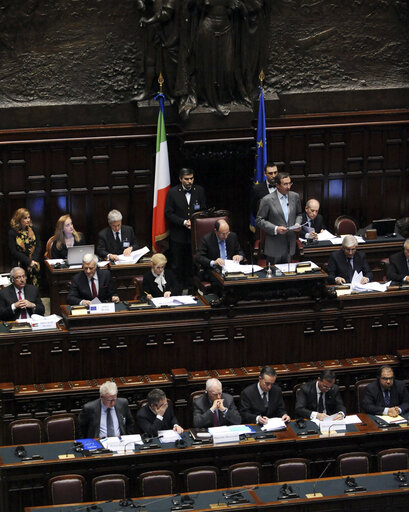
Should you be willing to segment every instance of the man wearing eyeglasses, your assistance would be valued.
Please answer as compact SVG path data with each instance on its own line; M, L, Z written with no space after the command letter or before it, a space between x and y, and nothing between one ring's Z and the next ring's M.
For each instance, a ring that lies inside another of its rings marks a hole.
M257 227L266 232L264 252L267 258L267 262L272 264L279 263L286 263L291 259L295 252L296 244L296 232L300 231L301 227L294 229L289 229L297 224L301 226L302 212L300 199L298 194L291 191L292 182L289 174L284 172L279 172L275 178L276 190L261 199L256 221Z
M298 391L296 397L295 412L296 418L304 418L312 420L317 419L322 421L329 416L336 414L333 420L339 420L346 416L346 409L343 403L339 388L335 383L335 373L330 370L324 370L316 380L302 384Z
M122 435L134 433L134 421L128 404L128 400L124 398L118 398L118 390L116 384L111 381L107 381L100 386L100 398L85 404L78 418L79 430L79 438L97 438L114 437Z
M386 415L392 417L396 417L401 414L409 413L409 393L404 382L395 379L393 370L390 366L386 365L380 368L378 372L378 376L377 380L367 385L365 389L362 405L364 412L375 415Z
M241 393L240 412L243 423L257 423L261 425L267 424L269 418L274 418L279 417L285 422L290 421L290 416L286 413L281 388L275 384L277 376L276 371L271 366L264 366L260 372L258 382L246 387Z

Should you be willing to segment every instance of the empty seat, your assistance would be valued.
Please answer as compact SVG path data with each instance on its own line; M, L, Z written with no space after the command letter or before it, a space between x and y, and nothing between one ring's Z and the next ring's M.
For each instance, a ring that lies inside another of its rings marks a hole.
M20 420L15 420L9 424L9 429L11 444L24 444L39 443L43 442L43 431L42 422L37 419L22 419Z
M342 454L337 457L337 471L339 475L344 476L359 474L369 473L370 469L369 454L365 452L350 452L348 453Z
M335 221L335 232L337 236L350 234L351 235L355 235L358 230L357 224L353 218L349 216L345 215L340 215Z
M128 496L128 492L129 478L122 474L110 474L108 475L104 475L93 478L91 485L92 487L92 499L95 501L105 501L119 499L126 499Z
M48 484L49 488L49 492L52 504L55 505L84 502L85 486L85 479L83 476L75 474L69 474L65 475L56 476L50 479Z
M47 417L44 421L44 427L46 434L47 440L50 442L62 441L67 440L74 440L76 437L76 418L74 414L70 413L62 413L60 414L55 414Z
M228 474L229 484L231 487L249 485L256 485L260 483L261 467L259 463L255 462L245 462L243 463L239 463L232 465L228 468Z
M308 479L309 475L309 461L304 458L289 458L287 459L282 459L275 462L273 466L273 473L275 481L288 481Z
M380 451L377 455L378 465L378 470L382 472L384 471L388 471L407 470L409 467L409 450L405 448L393 448Z
M218 471L216 467L212 466L203 466L201 467L197 467L191 468L185 471L185 486L186 492L196 492L213 489L217 489L218 485Z
M138 478L138 484L139 494L142 496L152 496L166 494L173 494L175 485L175 477L173 472L166 470L161 470L157 471L154 471L142 473Z

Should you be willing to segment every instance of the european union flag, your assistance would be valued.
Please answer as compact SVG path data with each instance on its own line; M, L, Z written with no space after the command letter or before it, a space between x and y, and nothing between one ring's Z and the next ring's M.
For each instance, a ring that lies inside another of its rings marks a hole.
M256 164L253 181L253 184L257 184L262 182L265 180L264 169L267 162L267 155L266 132L265 111L263 90L261 86L260 89L259 109L258 116L257 137L256 144L257 142ZM253 232L255 229L255 218L251 213L250 228Z

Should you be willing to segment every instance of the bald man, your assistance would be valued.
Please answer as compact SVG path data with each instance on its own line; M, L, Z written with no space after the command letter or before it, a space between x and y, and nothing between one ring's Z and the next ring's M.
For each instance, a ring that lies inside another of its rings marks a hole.
M322 216L323 215L319 214L320 204L318 200L314 199L309 199L306 204L305 209L302 215L302 220L301 224L302 226L300 234L300 238L312 239L316 240L318 237L318 233L325 229L324 221Z

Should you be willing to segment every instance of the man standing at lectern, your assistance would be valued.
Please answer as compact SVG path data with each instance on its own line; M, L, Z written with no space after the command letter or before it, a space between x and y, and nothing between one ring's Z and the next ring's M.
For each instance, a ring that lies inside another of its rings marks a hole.
M259 228L266 232L264 252L267 258L267 263L286 263L291 259L295 252L296 244L296 232L300 232L300 228L293 230L288 229L296 224L301 225L302 214L300 198L298 194L290 190L292 183L289 173L283 172L279 172L275 179L277 190L265 197L261 200L257 216L256 223Z

